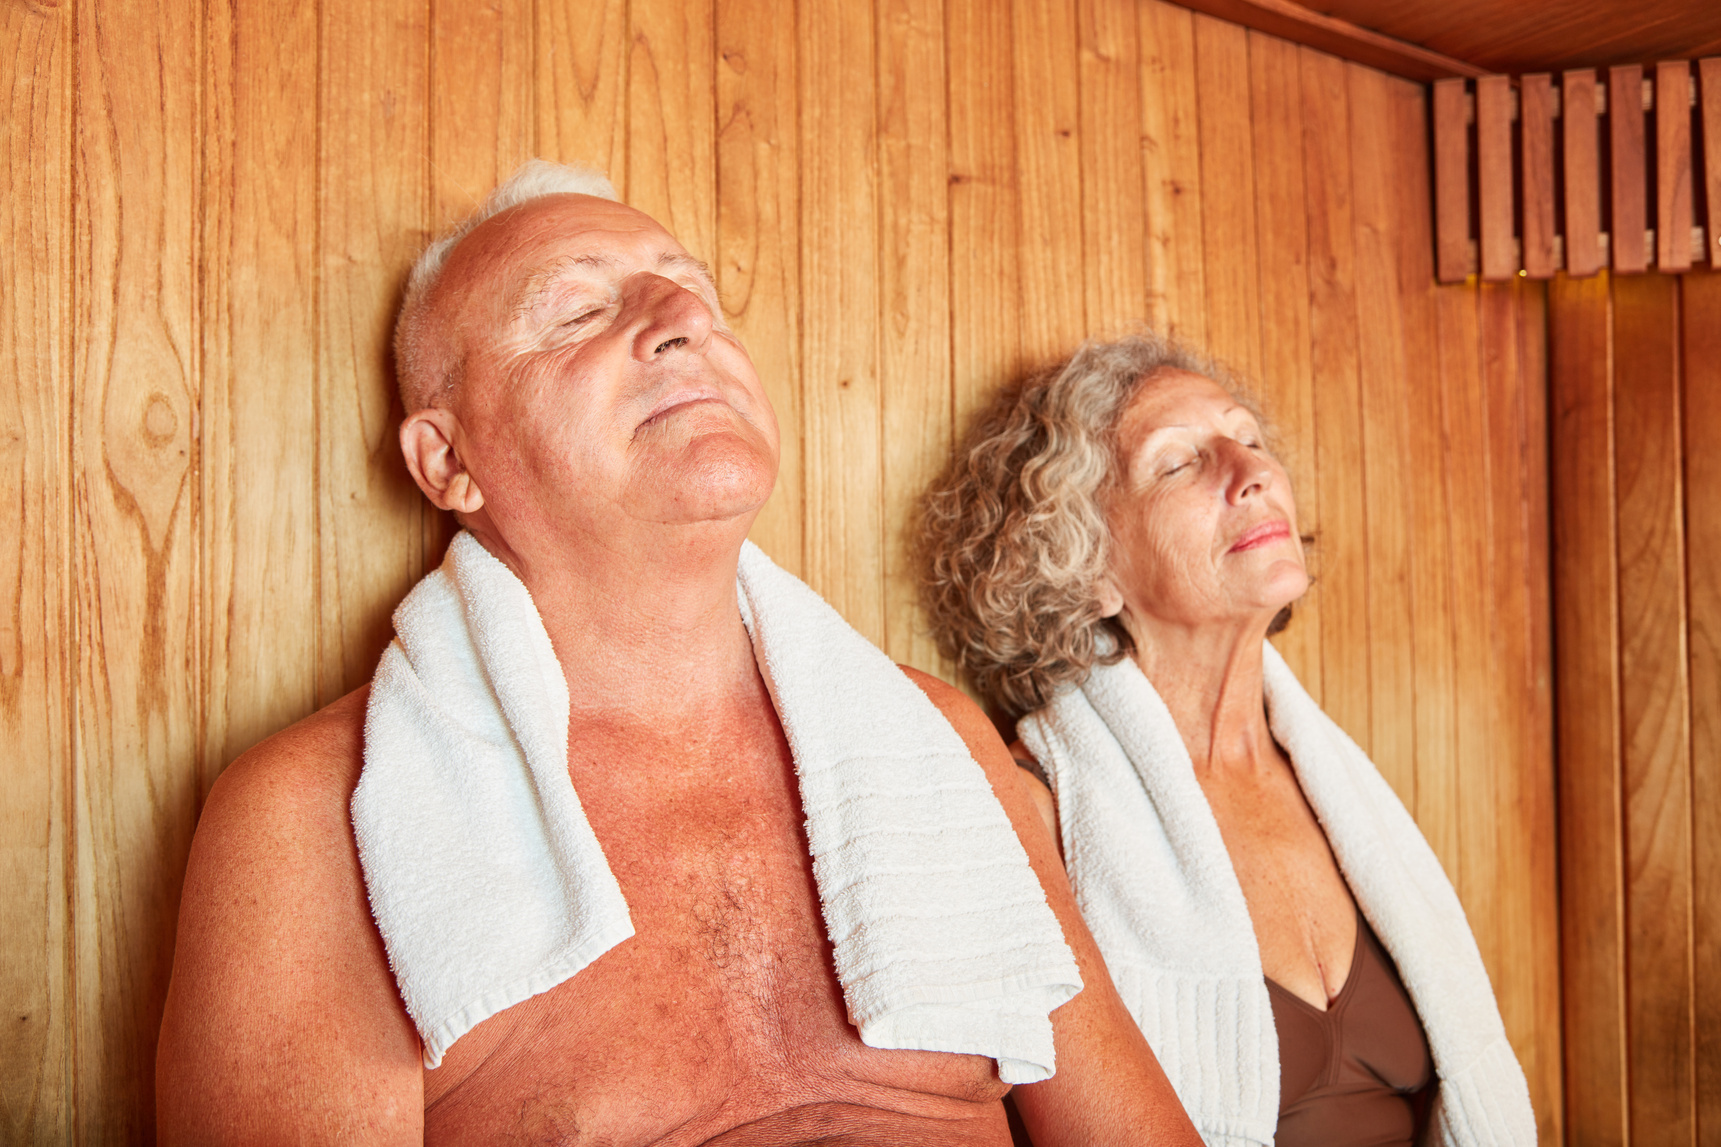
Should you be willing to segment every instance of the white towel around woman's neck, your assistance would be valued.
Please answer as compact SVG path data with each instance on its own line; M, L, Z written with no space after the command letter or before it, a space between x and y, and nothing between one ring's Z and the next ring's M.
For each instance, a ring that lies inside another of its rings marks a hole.
M525 585L464 531L453 541L444 564L415 587L395 613L396 636L378 666L369 700L364 767L352 800L352 817L370 902L405 1004L423 1039L425 1066L435 1068L452 1042L487 1017L564 981L634 934L625 900L568 775L569 693L559 662ZM1081 990L1076 964L1007 816L960 736L919 688L812 591L748 543L737 576L740 608L797 768L815 879L851 1021L869 1046L968 1053L994 1058L1004 1082L1035 1082L1055 1070L1050 1012Z
M1223 840L1170 712L1133 660L1094 669L1082 686L1067 688L1017 727L1053 782L1068 869L1077 901L1124 999L1210 1147L1272 1143L1279 1107L1279 1047L1249 911ZM1423 1023L1440 1083L1432 1118L1430 1143L1531 1147L1537 1133L1525 1079L1506 1036L1483 963L1455 892L1412 818L1360 748L1315 704L1271 645L1265 646L1264 681L1270 729L1287 754L1356 901L1394 962Z

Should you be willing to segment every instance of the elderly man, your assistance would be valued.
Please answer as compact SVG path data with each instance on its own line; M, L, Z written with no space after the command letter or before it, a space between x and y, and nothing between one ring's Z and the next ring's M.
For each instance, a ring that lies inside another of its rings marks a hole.
M407 598L376 680L236 760L212 790L192 848L158 1064L158 1123L165 1142L1010 1143L1002 1099L1009 1089L1036 1143L1199 1142L1099 960L1017 768L983 716L956 691L914 671L899 671L743 540L775 479L779 429L745 351L723 323L710 273L652 219L615 201L600 177L534 163L419 262L397 332L406 462L425 495L464 525L446 563Z

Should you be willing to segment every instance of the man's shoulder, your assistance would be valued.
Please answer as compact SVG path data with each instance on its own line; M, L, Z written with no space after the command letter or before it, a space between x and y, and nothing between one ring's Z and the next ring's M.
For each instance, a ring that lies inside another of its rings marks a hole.
M273 811L290 814L295 809L307 811L331 800L349 798L363 765L364 727L369 688L367 684L254 746L234 761L212 787L204 815L238 812L265 805Z

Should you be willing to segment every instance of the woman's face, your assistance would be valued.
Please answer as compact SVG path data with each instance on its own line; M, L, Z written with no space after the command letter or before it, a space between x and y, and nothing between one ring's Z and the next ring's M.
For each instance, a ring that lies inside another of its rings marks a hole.
M1212 380L1183 371L1166 370L1149 379L1125 408L1118 432L1122 481L1109 500L1107 514L1114 543L1109 577L1101 591L1109 614L1123 609L1132 630L1168 625L1183 629L1257 622L1264 627L1280 609L1303 595L1309 584L1287 473L1266 446L1255 417Z

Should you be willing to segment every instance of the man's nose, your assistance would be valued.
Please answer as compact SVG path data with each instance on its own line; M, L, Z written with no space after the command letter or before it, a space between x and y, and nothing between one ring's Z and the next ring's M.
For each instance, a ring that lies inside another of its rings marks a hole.
M694 292L658 275L647 275L637 286L637 297L643 320L634 339L633 353L638 361L649 362L680 348L700 350L707 344L713 328L713 317L705 301Z

